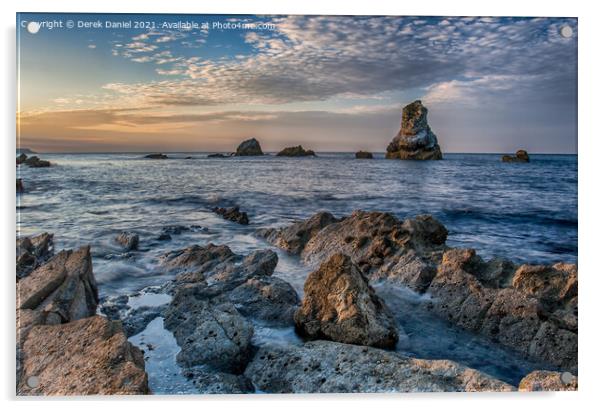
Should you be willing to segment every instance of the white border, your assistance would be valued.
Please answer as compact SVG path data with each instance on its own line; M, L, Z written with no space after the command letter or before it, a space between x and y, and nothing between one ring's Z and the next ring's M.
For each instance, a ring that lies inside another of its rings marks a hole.
M149 408L159 408L171 401L180 408L233 405L249 408L303 408L321 406L367 407L434 406L473 408L499 408L535 406L550 408L564 408L590 404L599 399L600 360L599 356L600 333L599 297L601 271L596 258L600 245L601 175L602 132L599 119L602 109L600 105L602 67L598 41L602 39L601 9L592 2L563 1L529 2L522 0L507 0L496 3L470 0L405 2L397 1L321 0L313 4L308 1L260 0L228 0L194 2L183 0L144 1L98 0L85 2L72 0L39 1L23 0L10 4L6 1L1 2L2 38L1 69L4 94L1 99L3 168L0 191L4 198L0 248L4 296L1 318L4 334L1 338L3 349L2 396L12 406L38 406L64 408L85 404L94 407L126 407L142 403ZM316 395L294 396L260 395L239 397L223 396L194 396L175 398L156 397L144 398L113 398L77 400L54 399L36 400L14 400L14 305L13 257L15 220L14 169L16 89L15 48L15 15L16 11L43 12L111 12L258 14L354 14L528 16L567 16L579 18L579 266L581 274L580 307L579 393L513 394L428 394L380 395Z

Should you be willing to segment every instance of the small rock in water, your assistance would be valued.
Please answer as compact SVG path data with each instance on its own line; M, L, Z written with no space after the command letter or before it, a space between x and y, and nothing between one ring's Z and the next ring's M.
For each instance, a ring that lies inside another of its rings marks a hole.
M224 208L217 207L213 208L213 212L217 213L225 219L238 223L242 225L248 225L249 221L248 216L246 212L241 212L239 206Z
M19 280L27 275L53 255L53 234L45 233L36 236L30 237L17 238L16 243L16 274L17 280Z
M235 156L259 156L263 155L261 147L259 143L255 138L251 138L242 142L236 149Z
M26 154L25 153L21 153L16 159L16 164L19 165L25 162L27 159L28 158Z
M512 163L525 163L530 162L530 158L526 150L518 150L514 156L510 155L506 155L502 156L502 160L503 162Z
M277 156L293 157L316 156L314 151L312 150L306 150L300 145L297 146L284 148L284 149L277 153Z
M139 243L139 235L132 232L122 232L115 237L115 241L123 247L127 251L137 250Z
M27 158L24 162L26 165L32 168L37 168L50 167L50 162L45 160L41 160L39 157L35 156L30 156L32 157Z
M371 152L363 151L358 151L357 153L356 151L355 158L358 159L373 159L373 155Z
M144 156L144 158L151 159L168 159L168 156L162 153L157 153L153 154L149 154Z
M208 158L227 158L232 156L232 154L226 154L218 153L215 153L207 155ZM237 155L240 156L253 156L251 155Z

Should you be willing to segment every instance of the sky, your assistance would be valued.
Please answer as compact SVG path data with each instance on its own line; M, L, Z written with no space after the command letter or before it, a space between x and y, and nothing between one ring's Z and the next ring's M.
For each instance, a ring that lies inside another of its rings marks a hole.
M512 152L522 148L534 153L577 153L577 18L550 18L310 16L55 14L22 13L17 15L18 90L17 145L41 152L132 152L233 151L244 138L256 137L267 152L298 144L315 151L350 152L362 149L381 153L399 130L402 107L419 98L428 109L428 121L444 152ZM569 38L560 34L567 26L573 30ZM31 22L38 23L38 32L28 32Z

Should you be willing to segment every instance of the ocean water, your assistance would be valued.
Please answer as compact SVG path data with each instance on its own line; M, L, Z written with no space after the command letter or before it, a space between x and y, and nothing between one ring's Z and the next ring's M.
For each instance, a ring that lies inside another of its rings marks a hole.
M449 231L448 245L475 248L482 257L502 256L519 263L577 262L577 157L573 155L533 155L529 164L504 164L498 154L446 154L445 160L421 162L385 160L378 154L374 160L356 160L351 153L322 153L316 158L280 158L273 156L245 158L209 159L202 153L173 153L167 161L142 159L143 154L41 154L41 158L50 160L55 166L40 169L20 168L17 176L22 178L27 193L17 196L17 231L24 236L46 231L54 233L57 250L92 244L94 270L102 295L128 294L151 285L159 285L172 278L157 268L157 258L165 252L195 244L227 244L237 253L245 254L253 250L271 246L254 236L256 228L285 225L323 210L342 216L356 209L388 211L402 219L424 213L432 214L444 223ZM407 336L400 343L399 350L417 357L453 359L514 383L527 371L542 365L525 361L500 347L438 321L421 309L421 297L404 289L380 288L381 293L394 308ZM301 293L308 270L297 259L278 250L280 259L276 274L288 281ZM249 214L250 226L243 226L223 220L211 212L211 207L238 205ZM140 251L125 254L114 242L114 236L123 230L134 231L140 234ZM261 343L269 342L271 335L283 343L289 331L275 333L264 328L259 331ZM167 226L184 226L188 230L172 235L172 241L157 240ZM290 342L298 342L293 334L289 334Z

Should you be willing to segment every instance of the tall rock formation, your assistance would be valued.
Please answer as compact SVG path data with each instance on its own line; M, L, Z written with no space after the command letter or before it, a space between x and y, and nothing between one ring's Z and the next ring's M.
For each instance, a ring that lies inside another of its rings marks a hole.
M432 131L428 124L427 117L428 109L422 105L421 100L416 100L402 109L402 116L401 129L388 146L386 154L386 159L437 160L442 159L442 154L436 136Z

